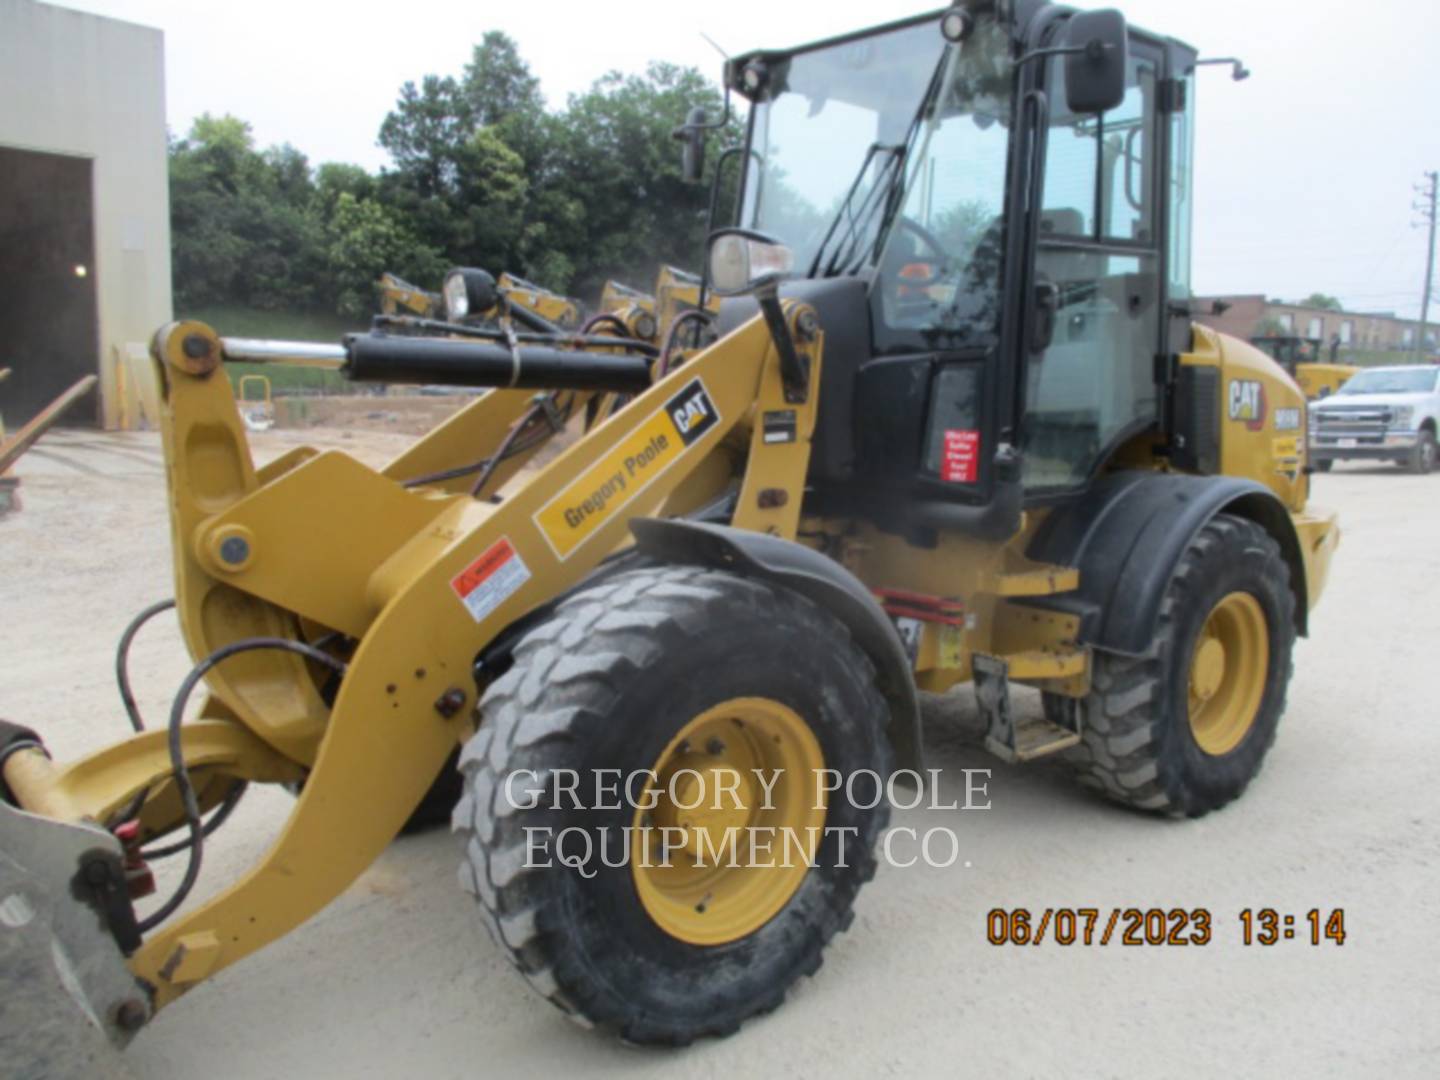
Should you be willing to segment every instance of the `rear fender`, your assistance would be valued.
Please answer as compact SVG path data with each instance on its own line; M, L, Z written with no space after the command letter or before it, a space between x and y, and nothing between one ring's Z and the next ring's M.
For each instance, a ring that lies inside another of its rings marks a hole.
M1296 593L1296 631L1304 636L1308 629L1308 585L1300 541L1290 513L1271 490L1250 479L1125 470L1102 477L1082 499L1054 511L1039 528L1026 553L1037 562L1080 568L1080 586L1077 592L1032 602L1079 616L1080 642L1114 652L1142 656L1151 649L1164 592L1187 546L1198 531L1218 513L1229 513L1255 522L1275 538L1290 569L1292 590Z

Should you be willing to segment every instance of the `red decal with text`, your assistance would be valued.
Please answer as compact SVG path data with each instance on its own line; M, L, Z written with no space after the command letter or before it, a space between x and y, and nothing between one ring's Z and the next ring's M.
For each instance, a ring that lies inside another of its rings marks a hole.
M980 437L979 430L967 429L947 429L944 434L943 456L939 475L943 481L954 483L973 483L977 480Z
M531 575L521 556L515 551L508 538L503 537L451 581L452 589L476 621L480 622L528 581Z

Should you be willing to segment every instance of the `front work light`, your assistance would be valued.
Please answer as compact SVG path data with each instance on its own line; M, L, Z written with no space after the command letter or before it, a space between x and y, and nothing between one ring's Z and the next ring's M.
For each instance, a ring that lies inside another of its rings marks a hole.
M447 320L453 322L461 321L468 317L486 314L497 305L498 294L493 276L484 270L475 268L454 268L447 272L442 289Z
M788 247L766 234L744 229L725 229L712 234L709 244L710 285L717 295L730 296L760 291L774 285L792 270L794 256Z

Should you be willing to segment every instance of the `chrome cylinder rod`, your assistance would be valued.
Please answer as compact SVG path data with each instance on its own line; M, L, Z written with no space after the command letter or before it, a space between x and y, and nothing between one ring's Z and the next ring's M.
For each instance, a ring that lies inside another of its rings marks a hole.
M224 337L221 341L226 361L297 366L338 370L347 357L345 346L319 343Z

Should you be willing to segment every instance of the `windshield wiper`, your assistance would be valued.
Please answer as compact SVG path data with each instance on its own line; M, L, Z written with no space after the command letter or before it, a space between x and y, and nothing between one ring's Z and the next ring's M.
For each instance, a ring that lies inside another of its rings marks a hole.
M807 275L814 278L818 274L826 252L842 223L846 222L845 231L840 234L838 245L825 267L824 276L831 276L850 259L863 234L863 230L873 216L877 205L875 195L892 191L894 177L900 174L897 164L904 156L905 148L903 144L888 145L876 142L870 145L858 171L837 213L818 248ZM853 206L856 195L876 156L883 153L889 155L857 212Z
M923 122L940 90L950 54L944 53L937 64L926 92L909 124L902 142L894 144L875 143L871 145L836 217L817 251L807 276L814 277L818 273L826 250L842 220L848 216L848 224L834 253L825 264L824 276L828 277L843 273L856 273L867 255L863 242L877 213L881 214L880 224L874 229L875 242L871 247L872 253L878 253L879 244L896 213L903 197L905 165ZM853 200L875 156L884 152L890 157L877 173L873 184L857 212L851 212Z

